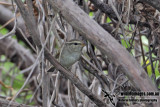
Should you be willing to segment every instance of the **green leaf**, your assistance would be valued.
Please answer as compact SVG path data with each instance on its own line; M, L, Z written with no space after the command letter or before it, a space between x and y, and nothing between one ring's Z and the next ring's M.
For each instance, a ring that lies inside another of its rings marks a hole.
M93 17L94 13L93 12L89 12L89 16L92 17Z
M107 16L106 22L109 23L111 22L111 19L108 17Z

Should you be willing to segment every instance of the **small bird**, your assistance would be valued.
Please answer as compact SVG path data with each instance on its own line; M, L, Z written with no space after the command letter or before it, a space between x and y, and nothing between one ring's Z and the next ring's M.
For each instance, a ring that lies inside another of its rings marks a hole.
M75 62L79 60L81 56L82 50L85 45L82 41L75 39L73 39L69 41L65 43L65 44L61 52L60 57L60 64L65 67L68 68L74 64Z
M65 43L60 54L60 64L65 67L68 68L72 66L75 62L79 60L81 56L82 50L85 45L82 41L75 39L73 39ZM51 67L46 71L49 72L53 72L55 69L55 67L51 66L53 67Z

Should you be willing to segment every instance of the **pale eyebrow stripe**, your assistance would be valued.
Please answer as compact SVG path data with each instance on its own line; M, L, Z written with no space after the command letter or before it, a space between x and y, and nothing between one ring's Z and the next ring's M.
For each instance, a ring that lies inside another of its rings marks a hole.
M68 43L76 43L81 44L81 42L77 41L72 41L70 42L65 42Z

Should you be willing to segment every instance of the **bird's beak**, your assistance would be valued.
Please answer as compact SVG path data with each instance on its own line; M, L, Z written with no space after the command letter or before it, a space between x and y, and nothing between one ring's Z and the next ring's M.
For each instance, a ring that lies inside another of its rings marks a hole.
M86 46L83 42L82 45L81 43L82 47Z

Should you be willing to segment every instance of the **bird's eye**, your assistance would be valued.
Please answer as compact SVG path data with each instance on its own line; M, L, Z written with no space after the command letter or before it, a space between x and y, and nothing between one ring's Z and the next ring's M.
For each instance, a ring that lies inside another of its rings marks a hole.
M74 45L78 45L78 43L74 43Z

